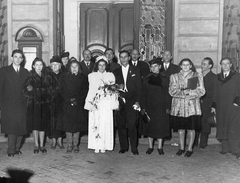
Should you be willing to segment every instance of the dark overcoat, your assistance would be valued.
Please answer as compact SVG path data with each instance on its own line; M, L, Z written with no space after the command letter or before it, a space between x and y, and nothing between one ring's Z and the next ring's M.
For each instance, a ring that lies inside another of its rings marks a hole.
M53 87L51 85L51 76L47 73L43 72L41 76L38 75L35 71L31 71L28 75L25 82L23 89L24 96L26 96L27 100L27 120L26 127L28 130L49 131L51 127L50 118L50 105L53 99L54 93ZM29 91L28 92L27 88L30 84L33 88L33 90Z
M149 123L147 123L145 127L146 129L145 134L142 134L149 137L156 138L162 138L167 137L170 135L170 131L169 118L166 112L167 109L169 109L167 104L169 103L170 97L168 97L168 81L166 77L161 73L157 75L153 74L149 75L143 85L142 90L142 94L141 103L142 109L144 109L151 119Z
M50 106L51 112L51 132L50 130L48 136L52 138L56 138L61 137L64 135L60 130L57 130L57 123L59 123L59 113L60 115L63 111L62 110L62 105L63 99L60 93L60 88L59 84L61 76L64 74L61 70L58 74L57 74L49 70L49 72L51 76L52 80L51 85L53 87L54 93L53 99Z
M59 84L60 88L60 92L62 96L63 100L63 111L60 115L60 122L57 126L58 129L67 132L73 133L86 131L88 122L86 112L87 112L84 108L85 100L88 90L88 80L86 75L80 74L75 75L70 73L68 73L63 75L60 79L60 83ZM75 99L75 104L73 104L72 99Z
M10 134L23 135L27 133L26 126L26 107L27 105L26 100L22 93L22 88L28 72L25 68L21 67L19 73L16 73L16 72L11 64L10 66L2 67L0 70L0 95L1 117L1 132L6 134Z
M216 103L216 108L217 130L217 135L216 135L218 140L239 139L240 139L240 107L233 105L233 102L235 98L240 96L240 74L235 72L231 71L228 76L224 79L222 73L221 73L217 75L216 84L216 90L214 100Z
M94 65L94 62L90 62L90 64L89 69L87 66L84 61L84 60L80 62L80 67L83 74L83 75L88 76L88 74L89 74L93 71L94 67L95 63Z
M205 95L201 98L201 104L202 114L201 118L202 126L202 131L200 132L206 133L210 133L211 128L208 122L208 119L211 114L211 105L213 101L214 93L215 92L214 87L215 86L214 83L216 80L216 74L215 74L211 71L205 75L204 78L204 86L206 91Z
M146 78L150 72L150 69L148 63L147 63L144 61L138 61L136 66L135 67L139 68L142 80L146 79ZM129 61L129 65L133 66L132 60L130 63Z

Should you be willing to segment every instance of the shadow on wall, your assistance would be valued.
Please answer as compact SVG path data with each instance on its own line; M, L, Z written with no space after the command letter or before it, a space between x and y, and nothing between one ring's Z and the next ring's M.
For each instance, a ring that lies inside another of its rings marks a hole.
M1 178L0 177L0 182L3 183L30 183L29 180L34 174L34 172L30 170L13 169L11 168L12 169L7 169L7 172L10 178L5 178L7 177Z

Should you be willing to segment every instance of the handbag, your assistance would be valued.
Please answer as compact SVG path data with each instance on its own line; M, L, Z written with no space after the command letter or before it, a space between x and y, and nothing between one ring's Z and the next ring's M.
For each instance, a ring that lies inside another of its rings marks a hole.
M145 123L149 123L151 119L150 118L149 116L145 111L144 114L140 113L141 115L141 117L144 122Z
M210 113L212 114L208 117L207 121L208 119L208 124L212 127L216 127L217 122L216 119L216 114L214 113Z

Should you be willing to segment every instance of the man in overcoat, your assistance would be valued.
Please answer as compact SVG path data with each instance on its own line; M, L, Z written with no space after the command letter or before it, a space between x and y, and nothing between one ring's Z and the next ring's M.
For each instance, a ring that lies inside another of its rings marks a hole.
M214 83L216 79L216 74L213 73L212 70L214 64L212 59L208 57L204 58L201 64L202 73L204 77L204 85L206 92L206 93L201 99L201 103L202 115L201 119L202 125L202 129L200 135L200 142L199 147L203 149L206 147L207 147L208 137L211 131L211 128L208 122L208 118L210 117L211 113L211 105L213 101L214 91L215 93L214 87Z
M12 63L10 66L2 67L0 70L0 96L1 118L1 132L8 135L8 146L7 153L9 157L13 157L16 154L22 154L21 150L20 152L22 137L23 135L27 134L26 125L26 107L27 105L25 97L23 95L22 90L28 71L24 68L19 65L24 61L24 53L20 50L14 50L12 53Z
M137 123L137 113L135 109L140 108L141 87L141 78L139 69L129 65L130 55L128 51L124 50L120 52L119 56L121 63L121 67L113 71L116 79L116 82L124 92L121 92L121 95L124 99L120 108L120 109L116 115L117 124L120 144L121 149L118 153L125 153L129 148L129 144L128 137L130 140L131 150L134 155L138 155L139 153L137 147L138 143L137 128L136 121Z
M217 127L217 131L216 138L221 142L222 150L219 152L222 154L231 153L238 158L240 157L240 122L239 124L240 118L240 74L231 69L232 67L232 62L231 58L223 58L220 63L221 65L221 72L217 75L216 84L215 82L216 88L214 98L215 103L211 106L216 108L211 110L216 113Z

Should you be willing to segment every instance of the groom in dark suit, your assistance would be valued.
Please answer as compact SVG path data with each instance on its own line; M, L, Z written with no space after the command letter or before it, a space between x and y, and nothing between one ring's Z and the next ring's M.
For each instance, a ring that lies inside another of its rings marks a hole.
M7 153L9 157L13 157L16 154L22 154L21 150L20 152L22 137L23 135L27 134L26 125L26 111L27 103L25 97L23 96L22 89L28 72L25 68L21 67L21 64L24 60L24 53L20 50L14 50L12 53L12 63L10 66L2 67L0 70L0 96L1 120L1 132L8 135L8 146Z
M116 79L116 84L118 84L123 91L120 95L124 98L122 104L119 111L117 112L116 117L117 124L120 144L120 149L119 153L125 153L129 148L129 144L128 137L130 140L131 150L134 155L139 155L137 147L138 142L137 129L136 123L137 121L137 110L134 110L140 108L139 104L141 92L141 77L139 68L135 67L129 65L130 55L128 51L124 50L120 52L119 57L122 66L119 68L113 71Z

